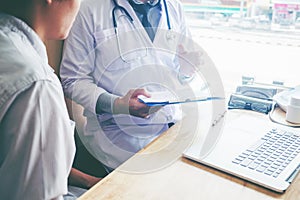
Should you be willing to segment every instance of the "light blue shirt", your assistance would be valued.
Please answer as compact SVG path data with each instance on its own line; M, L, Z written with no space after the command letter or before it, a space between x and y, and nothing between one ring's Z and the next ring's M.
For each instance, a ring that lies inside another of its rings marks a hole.
M161 2L158 3L158 4L150 8L147 14L147 18L152 27L154 33L156 33L157 29L158 26L160 21L161 15ZM142 22L143 14L139 13L138 11L134 9L136 14L140 21ZM134 8L134 6L132 7Z

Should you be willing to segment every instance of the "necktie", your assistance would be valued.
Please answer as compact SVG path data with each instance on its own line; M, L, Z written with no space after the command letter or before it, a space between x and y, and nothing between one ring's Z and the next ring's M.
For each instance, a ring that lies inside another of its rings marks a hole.
M153 29L152 26L148 20L148 13L150 9L152 6L146 3L147 4L134 4L131 0L130 2L131 6L133 7L135 11L140 12L138 13L142 14L142 21L141 19L142 24L146 31L148 35L151 40L152 41L153 41L155 34Z

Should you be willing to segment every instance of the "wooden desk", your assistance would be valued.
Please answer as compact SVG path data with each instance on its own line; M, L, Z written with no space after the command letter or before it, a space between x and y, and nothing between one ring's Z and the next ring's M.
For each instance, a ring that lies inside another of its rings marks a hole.
M178 155L176 159L171 163L158 170L146 173L138 173L138 174L123 172L127 167L137 162L137 158L139 154L152 153L165 146L165 144L171 141L180 141L184 138L176 134L181 124L177 124L149 145L135 156L130 159L117 169L106 177L83 195L79 200L118 199L127 199L131 200L136 199L140 200L153 199L181 199L197 199L214 200L219 199L242 200L259 200L278 199L293 200L300 199L300 176L297 177L287 191L282 194L276 193L251 183L189 160ZM160 151L162 158L168 154L172 156L177 156L170 151ZM268 116L263 114L258 114L250 111L245 114L257 115L257 117L268 118ZM241 114L241 111L230 111L231 118ZM163 159L157 159L150 162L159 162Z

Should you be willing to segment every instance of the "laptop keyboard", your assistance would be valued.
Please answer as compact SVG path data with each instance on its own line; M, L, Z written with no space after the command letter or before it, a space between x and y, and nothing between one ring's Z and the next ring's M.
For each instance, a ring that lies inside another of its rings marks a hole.
M273 177L276 178L286 167L300 152L300 136L293 133L278 129L273 129L263 136L260 140L245 151L235 158L232 162L239 165Z

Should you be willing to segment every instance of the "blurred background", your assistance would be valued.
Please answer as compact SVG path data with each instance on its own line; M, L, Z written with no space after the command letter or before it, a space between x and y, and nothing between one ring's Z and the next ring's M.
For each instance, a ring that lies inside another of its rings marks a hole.
M213 60L222 78L226 90L232 91L242 80L242 76L252 77L257 82L271 83L276 80L287 86L293 87L300 84L300 64L299 60L300 50L300 0L181 0L195 41L206 51Z

